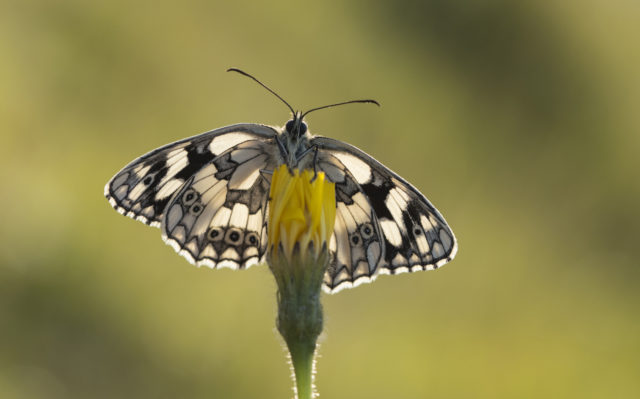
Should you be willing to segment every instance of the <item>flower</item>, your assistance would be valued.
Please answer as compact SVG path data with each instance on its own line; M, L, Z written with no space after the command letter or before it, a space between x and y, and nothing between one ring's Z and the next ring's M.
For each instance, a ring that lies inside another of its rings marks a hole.
M275 278L278 288L278 307L277 328L287 344L294 372L296 397L300 399L314 398L313 380L315 363L314 359L317 339L323 328L323 317L320 295L323 278L329 263L328 242L333 232L336 210L335 185L327 180L322 172L290 170L285 164L274 171L271 183L269 202L267 263Z
M293 170L293 174L289 173L286 165L282 165L273 173L270 190L268 231L268 242L270 254L275 255L282 249L290 261L295 245L299 245L302 251L306 251L311 243L317 256L322 246L328 242L332 234L336 211L335 190L335 185L325 179L325 175L322 171L316 174L310 170Z

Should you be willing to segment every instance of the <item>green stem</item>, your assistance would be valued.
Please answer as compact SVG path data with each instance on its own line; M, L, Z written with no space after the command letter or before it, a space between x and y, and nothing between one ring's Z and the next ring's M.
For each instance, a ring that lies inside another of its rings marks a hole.
M313 389L314 367L314 360L317 340L323 328L323 314L320 299L322 280L328 264L328 252L324 246L316 259L313 255L313 246L302 252L297 246L290 260L283 256L271 258L268 263L276 279L278 287L278 308L277 327L285 342L289 351L294 372L297 396L298 399L312 399L315 394Z
M292 343L288 345L294 372L297 396L298 399L312 399L314 393L313 389L314 369L315 343L313 349L310 345L306 345L303 343Z

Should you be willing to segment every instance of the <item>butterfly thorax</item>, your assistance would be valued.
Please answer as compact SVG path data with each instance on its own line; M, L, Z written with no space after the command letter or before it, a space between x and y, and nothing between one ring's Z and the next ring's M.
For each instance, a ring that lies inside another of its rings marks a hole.
M296 168L303 169L312 166L312 160L313 156L310 150L310 141L311 137L306 124L302 119L298 111L293 118L287 122L280 136L283 147L281 153L284 162L291 168Z

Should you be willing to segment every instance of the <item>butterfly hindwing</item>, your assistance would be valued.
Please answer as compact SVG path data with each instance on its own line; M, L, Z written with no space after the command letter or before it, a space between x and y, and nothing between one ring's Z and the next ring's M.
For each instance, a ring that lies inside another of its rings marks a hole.
M454 235L440 214L420 192L396 174L371 157L355 147L329 138L316 137L310 142L319 148L319 169L326 171L331 181L331 175L336 173L333 169L340 169L340 164L353 178L357 189L339 190L339 184L336 184L336 197L338 204L351 201L367 204L362 206L371 208L374 216L369 220L361 219L366 223L376 226L375 232L381 237L381 259L378 265L368 264L372 274L366 277L365 282L374 278L376 274L395 274L403 272L434 269L451 260L455 254L457 247ZM334 291L340 289L340 283L349 286L349 281L344 280L333 286L327 285L327 290ZM328 167L322 163L322 159L338 159L339 163L334 162ZM357 278L353 278L352 284L357 283Z
M270 183L259 171L275 169L274 145L271 141L249 140L235 146L215 158L204 166L187 181L171 200L167 206L161 229L165 241L192 263L212 267L246 268L261 261L266 249L266 223L267 203Z
M252 124L241 124L222 128L172 143L147 153L126 166L107 183L104 193L112 206L122 214L159 228L167 204L172 197L193 174L219 154L240 142L254 138L269 139L276 135L275 129L265 126Z
M329 180L335 183L336 199L336 217L333 235L330 242L329 248L333 255L332 261L328 268L324 281L325 289L330 292L334 292L344 287L353 286L369 281L375 276L381 258L384 240L375 218L375 214L364 194L350 171L333 155L329 153L321 153L318 159L317 167L324 172Z

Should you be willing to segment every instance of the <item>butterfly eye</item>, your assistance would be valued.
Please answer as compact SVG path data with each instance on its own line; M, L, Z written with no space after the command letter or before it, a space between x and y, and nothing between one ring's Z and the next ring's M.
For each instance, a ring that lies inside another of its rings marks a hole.
M373 229L371 224L370 223L366 223L360 226L360 232L364 240L367 240L373 236Z
M201 204L197 203L195 203L190 207L189 212L195 216L199 215L202 212L203 208Z
M208 239L212 241L218 241L222 240L223 236L223 229L219 227L212 227L209 231L207 235Z
M243 239L243 231L237 228L230 228L227 232L225 236L225 242L229 245L238 245Z
M184 205L189 206L193 204L196 200L197 199L197 195L196 191L192 189L187 189L189 190L186 190L182 197L183 203Z
M306 133L307 129L307 127L306 123L302 122L301 122L299 126L299 128L297 132L296 132L298 136L301 136ZM293 131L295 127L295 120L291 120L286 123L285 128L289 133L293 133Z
M293 132L292 131L294 127L294 122L295 121L291 120L287 122L285 126L285 130L289 132Z
M257 246L259 240L258 237L257 233L253 232L251 232L247 234L245 238L245 244L249 246Z

